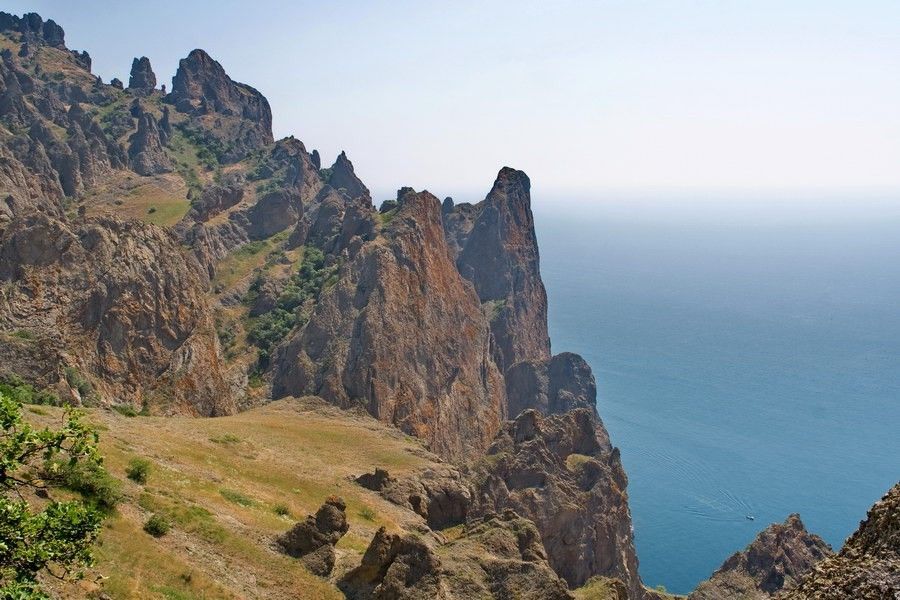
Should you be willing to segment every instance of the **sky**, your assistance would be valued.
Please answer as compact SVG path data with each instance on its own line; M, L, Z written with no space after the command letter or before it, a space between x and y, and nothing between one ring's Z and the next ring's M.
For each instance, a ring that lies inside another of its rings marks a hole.
M4 10L18 14L32 10L63 25L68 47L90 51L96 75L126 80L133 56L149 56L159 81L170 86L179 59L200 46L222 64L231 77L260 89L273 107L275 137L294 135L329 162L344 149L378 201L405 185L464 200L477 200L487 192L499 168L506 165L527 171L535 192L550 197L590 198L600 193L763 194L874 192L893 194L900 189L900 3L896 0L765 0L473 1L435 2L398 0L361 2L189 1L158 0L138 3L104 0L6 1Z

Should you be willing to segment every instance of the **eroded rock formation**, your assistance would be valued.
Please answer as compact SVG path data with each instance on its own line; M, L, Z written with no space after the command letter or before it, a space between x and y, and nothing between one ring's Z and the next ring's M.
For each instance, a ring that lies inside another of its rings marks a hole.
M534 522L541 534L551 566L572 587L580 586L594 575L617 577L625 583L632 597L640 599L642 592L632 534L626 489L627 481L617 450L611 447L605 429L590 409L577 409L564 414L545 417L534 410L524 411L516 420L506 423L483 458L472 467L472 479L477 485L472 511L474 515L495 513L510 509Z
M690 594L689 600L717 600L727 598L740 598L748 600L767 600L780 591L792 588L808 574L816 564L832 554L830 547L818 536L808 533L798 515L794 514L788 517L783 524L774 524L763 530L745 550L736 553L726 560L708 581L701 583L695 591Z
M817 564L798 587L779 597L788 600L893 600L900 596L900 483L897 483L872 507L856 532L850 536L838 554L828 557Z
M268 102L262 94L246 84L235 82L228 76L222 66L201 49L194 49L186 58L181 60L172 84L172 89L169 98L179 112L185 113L200 121L204 131L225 146L223 158L228 162L242 159L248 152L274 142L271 110Z
M156 87L157 81L149 60L146 56L138 58L134 58L131 68L128 89L134 93L143 94L152 92Z
M426 192L405 194L394 219L384 228L377 243L362 244L354 254L347 254L336 284L323 292L307 325L288 340L275 357L274 396L315 394L344 407L362 403L371 414L427 441L432 449L445 456L463 456L489 444L504 414L503 380L491 358L490 335L474 291L459 275L447 251L438 199Z
M500 515L491 515L468 524L459 539L438 547L412 535L389 534L383 527L377 533L362 559L362 564L344 577L339 585L349 598L360 600L442 599L447 600L464 600L470 598L533 600L569 600L573 598L564 582L549 567L540 536L534 524L509 510Z
M65 377L65 367L76 369L91 380L103 398L148 407L160 412L217 415L234 412L234 404L223 381L217 340L197 264L186 259L171 235L149 224L100 218L73 225L40 213L13 221L0 235L0 275L5 291L0 309L0 323L5 330L26 329L43 332L42 344L60 348L59 360L42 384L48 386Z
M329 576L335 565L335 552L334 547L350 528L345 515L346 505L342 498L331 496L318 510L315 516L310 515L303 521L297 523L287 532L277 539L276 543L280 550L289 555L300 559L309 570L318 576Z

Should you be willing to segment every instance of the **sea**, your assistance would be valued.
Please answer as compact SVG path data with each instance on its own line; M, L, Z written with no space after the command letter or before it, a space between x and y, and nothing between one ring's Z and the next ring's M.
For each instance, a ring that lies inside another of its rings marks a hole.
M867 509L900 479L900 194L721 196L610 194L579 200L543 195L533 203L544 281L548 291L552 351L577 351L591 364L597 380L599 412L625 465L641 575L645 584L677 593L688 593L767 525L798 512L807 528L837 549L865 516Z

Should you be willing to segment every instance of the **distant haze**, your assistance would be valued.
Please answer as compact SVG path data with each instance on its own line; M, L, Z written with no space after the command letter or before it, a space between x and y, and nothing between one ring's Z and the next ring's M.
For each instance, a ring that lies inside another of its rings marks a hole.
M895 0L679 0L559 2L315 2L159 1L148 3L90 0L81 2L7 1L4 9L19 14L34 10L64 26L69 48L89 50L99 76L126 80L132 57L148 55L160 82L170 85L178 60L196 46L206 49L234 79L257 87L272 103L276 137L294 134L330 162L344 148L377 200L404 184L470 200L484 195L501 165L527 170L538 190L589 198L594 190L769 191L857 189L900 190L900 3Z

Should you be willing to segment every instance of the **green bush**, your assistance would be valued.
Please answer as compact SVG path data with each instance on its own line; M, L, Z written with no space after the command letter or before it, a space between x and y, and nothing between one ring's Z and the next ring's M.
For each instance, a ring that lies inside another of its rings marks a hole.
M57 578L80 579L83 568L91 565L93 560L92 547L100 531L104 514L91 505L78 500L63 502L52 501L36 506L30 505L26 499L60 481L59 464L66 464L72 470L102 469L102 460L97 449L97 432L81 422L79 412L68 410L60 430L35 429L22 418L22 404L0 390L0 422L4 431L0 435L0 508L0 598L30 599L47 598L37 583L41 572L49 572Z
M251 320L248 332L248 340L260 349L257 367L258 371L264 371L268 366L271 350L276 346L296 327L304 325L308 319L307 303L317 300L321 292L327 285L336 282L338 264L325 268L325 256L319 248L305 247L299 271L289 279L277 301L274 309ZM262 282L261 278L256 279L251 287L251 292L257 291Z
M140 414L130 405L114 405L112 408L113 410L122 415L128 417L136 417Z
M167 534L171 527L170 523L167 518L159 514L154 514L144 523L143 530L154 537L161 537Z
M126 474L128 478L137 483L144 484L147 482L151 469L151 462L142 458L133 458L130 461L126 470Z
M77 391L85 404L88 404L96 400L93 386L78 370L73 367L67 366L64 370L64 374L68 385Z
M111 511L120 501L122 497L120 482L108 474L101 464L88 462L72 464L68 462L57 461L49 464L49 471L51 475L58 475L61 485L73 491L79 492L88 503L104 511Z
M376 517L376 513L373 509L368 506L364 506L358 513L360 517L368 521L374 521Z
M280 516L290 516L290 510L288 506L284 504L278 503L273 508L273 512Z
M10 375L0 379L0 393L4 394L15 402L22 404L35 404L59 406L61 403L57 395L45 390L35 390L34 387L26 383L19 377L14 375Z

